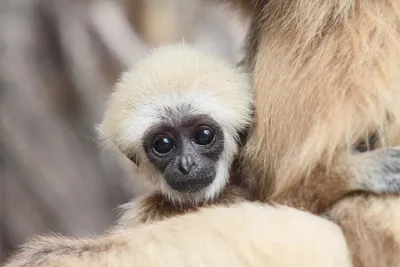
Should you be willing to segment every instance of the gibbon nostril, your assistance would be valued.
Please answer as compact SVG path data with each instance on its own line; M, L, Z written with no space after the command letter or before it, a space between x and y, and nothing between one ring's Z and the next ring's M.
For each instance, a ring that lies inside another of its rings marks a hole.
M182 173L187 174L189 173L193 165L194 165L194 161L192 156L188 155L187 156L183 156L180 158L179 165L179 169Z

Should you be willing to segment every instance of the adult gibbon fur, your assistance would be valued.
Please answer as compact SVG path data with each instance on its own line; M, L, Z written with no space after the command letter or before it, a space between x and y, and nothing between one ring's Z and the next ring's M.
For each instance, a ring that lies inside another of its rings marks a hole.
M234 184L230 177L231 166L241 147L252 121L253 101L250 75L234 65L220 58L188 45L180 44L173 44L154 49L151 54L124 73L118 82L108 103L104 117L98 129L106 144L114 145L137 165L141 177L156 190L149 195L124 205L124 211L119 223L125 226L162 219L173 215L195 210L200 206L221 203L227 204L245 199L249 191Z
M260 200L278 202L328 216L342 226L354 258L354 266L398 266L400 262L399 254L400 236L400 216L396 215L400 209L400 199L396 196L361 195L342 198L353 191L364 191L374 187L379 190L383 180L397 188L400 171L399 150L386 148L399 145L400 107L400 0L373 1L343 0L301 0L287 1L271 0L267 1L225 1L241 5L254 15L248 42L248 57L246 62L254 73L255 123L241 155L246 170L254 177L255 193ZM373 180L364 184L357 183L362 177Z
M308 267L351 267L351 263L344 237L339 227L333 223L314 215L288 207L275 207L254 203L237 203L229 207L217 205L213 207L200 208L198 212L180 215L151 224L142 224L137 227L114 231L106 235L92 238L41 237L27 244L5 267L29 266L88 267L108 266L123 267L220 266L241 267L245 266L260 267L285 267L289 266Z
M256 114L255 126L248 139L242 157L244 166L251 172L255 182L255 194L262 200L276 200L291 205L297 204L287 200L306 199L299 204L304 208L321 214L346 192L335 192L336 184L346 177L345 183L358 175L357 163L372 169L386 160L378 156L374 160L367 157L372 150L358 156L355 151L369 150L371 146L392 146L398 144L399 98L400 58L398 25L400 16L399 0L366 1L354 0L298 0L288 1L224 0L233 3L252 18L247 47L247 56L244 62L252 69ZM346 235L355 266L396 266L400 233L399 199L395 196L360 195L341 199L327 214L341 226ZM181 253L189 251L197 239L183 233L179 236L192 240L182 247L178 245L180 240L171 240L166 244L153 240L149 228L158 226L164 235L173 229L173 223L195 217L202 223L187 225L185 230L192 234L200 230L209 230L216 215L210 212L224 207L204 208L204 213L186 214L135 230L146 238L146 248L168 260L178 265L193 258L176 255L177 251L166 253L166 248L181 247ZM224 240L223 246L229 246L231 253L228 257L221 254L215 257L227 266L232 256L252 254L278 250L267 246L251 245L250 236L268 242L262 234L274 222L266 223L260 232L255 228L247 227L239 221L232 220L202 240L211 244L221 236L230 236L246 231L246 235L234 240ZM124 249L108 252L104 250L71 256L59 266L75 266L79 263L96 266L101 262L111 262L115 260L157 260L154 256L149 259L142 254L134 255L135 248ZM9 266L23 266L20 260L28 257L49 262L60 261L59 255L67 253L70 246L69 241L46 241L35 243L12 260ZM321 232L315 235L311 232L307 243L299 243L296 253L307 253L321 237ZM330 249L329 254L314 254L326 259L346 257L347 251ZM328 244L343 234L327 228L320 231L331 231L332 236L323 240ZM297 218L294 226L310 221L315 215L305 214L303 218ZM203 259L213 254L201 245L197 255ZM123 242L133 242L137 236L124 235ZM275 229L281 238L288 238L286 230ZM50 256L41 254L44 248L50 248ZM227 213L244 212L225 207ZM296 254L289 250L285 254L287 259ZM237 243L249 245L242 250L237 247ZM330 266L321 264L314 265L310 263L305 266ZM279 247L279 253L284 251L286 247ZM263 266L268 265L268 259L264 259ZM257 215L248 220L259 220ZM365 164L364 155L371 164ZM263 210L267 213L270 208L266 206ZM292 264L299 266L301 261ZM333 266L345 266L340 263ZM247 204L252 207L258 204ZM121 253L116 257L114 252Z

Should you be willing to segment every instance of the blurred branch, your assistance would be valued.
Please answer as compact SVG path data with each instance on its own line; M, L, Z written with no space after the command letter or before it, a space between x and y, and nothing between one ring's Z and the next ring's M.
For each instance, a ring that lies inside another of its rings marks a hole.
M96 142L95 124L102 112L102 106L120 70L119 64L106 51L94 38L93 29L89 22L84 2L64 0L51 1L27 0L1 1L0 34L1 46L0 75L1 101L0 112L0 127L1 144L0 157L3 161L1 173L2 188L1 223L3 232L1 244L11 248L25 241L28 237L50 230L70 235L81 235L104 231L115 219L115 207L129 200L131 196L143 188L129 181L133 173L131 164L117 152L101 151ZM113 66L114 75L106 76L104 66Z
M118 61L126 67L128 67L138 60L138 58L149 48L139 38L134 32L128 19L120 6L116 2L108 0L98 0L92 2L90 6L90 18L94 28L99 35L101 39L110 50L111 52ZM103 20L106 16L107 20Z

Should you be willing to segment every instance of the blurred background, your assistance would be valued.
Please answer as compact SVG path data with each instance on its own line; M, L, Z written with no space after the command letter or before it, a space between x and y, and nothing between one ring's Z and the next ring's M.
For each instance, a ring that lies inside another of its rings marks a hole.
M74 236L81 236L103 233L116 219L119 205L148 190L135 176L135 167L117 151L105 151L100 148L96 139L95 125L102 117L104 103L121 71L133 64L152 47L182 40L219 55L233 62L240 61L247 24L239 14L232 13L226 7L194 0L0 0L0 263L19 245L37 234L53 232Z

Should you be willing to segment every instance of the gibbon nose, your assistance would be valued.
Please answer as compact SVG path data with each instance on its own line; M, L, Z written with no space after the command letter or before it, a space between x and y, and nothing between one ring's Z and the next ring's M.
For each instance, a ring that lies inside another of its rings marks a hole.
M189 173L194 164L194 161L192 156L188 155L181 157L179 163L179 169L182 173L187 174Z

